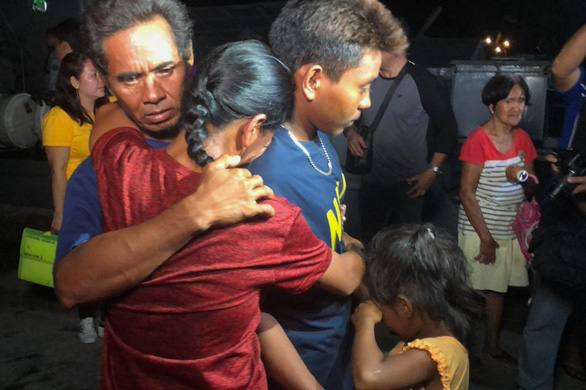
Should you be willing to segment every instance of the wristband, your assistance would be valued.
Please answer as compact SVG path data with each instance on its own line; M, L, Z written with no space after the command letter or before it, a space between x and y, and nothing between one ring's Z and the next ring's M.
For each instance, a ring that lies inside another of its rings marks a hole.
M443 173L443 172L440 168L440 167L430 164L427 169L431 170L437 175L439 175Z

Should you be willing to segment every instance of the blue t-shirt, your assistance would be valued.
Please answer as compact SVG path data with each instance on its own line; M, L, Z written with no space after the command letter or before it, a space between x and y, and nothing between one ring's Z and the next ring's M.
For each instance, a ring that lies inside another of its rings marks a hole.
M578 115L581 110L585 100L586 90L586 75L584 69L580 67L580 76L578 82L569 90L565 92L560 92L559 95L565 109L564 119L561 137L558 143L558 149L568 149L574 136L578 119Z
M315 287L306 293L295 296L272 290L268 295L265 308L278 320L311 372L326 389L353 389L350 361L352 335L349 321L351 313L351 300L347 297L339 297ZM346 183L335 150L331 144L327 135L318 132L332 164L332 173L326 176L314 169L306 155L293 141L285 128L280 128L276 132L272 142L267 151L250 165L250 171L261 176L265 184L272 188L276 195L283 197L301 208L304 217L315 235L339 253L343 253L345 249L342 239L343 229L340 208L346 188ZM301 143L309 153L314 164L324 172L328 171L327 159L317 136L315 140Z
M103 232L101 224L102 213L98 190L97 177L92 160L90 156L79 165L70 178L67 184L64 205L62 226L58 238L57 248L54 266L66 255L73 249L78 246ZM147 142L152 148L162 148L168 146L169 143L148 139Z

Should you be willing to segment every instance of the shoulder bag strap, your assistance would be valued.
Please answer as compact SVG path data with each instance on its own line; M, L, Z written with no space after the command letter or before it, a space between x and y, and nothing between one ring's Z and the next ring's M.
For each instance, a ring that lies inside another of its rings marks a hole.
M369 127L371 137L376 130L381 120L396 89L407 72L407 68L409 63L406 63L401 70L394 80L394 82L389 88L373 121Z

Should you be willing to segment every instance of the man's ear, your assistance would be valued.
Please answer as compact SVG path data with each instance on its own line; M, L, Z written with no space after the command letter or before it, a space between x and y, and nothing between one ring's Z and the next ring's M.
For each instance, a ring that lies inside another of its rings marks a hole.
M397 297L396 304L396 308L399 314L405 318L410 319L413 315L414 309L412 304L410 300L405 296L401 294Z
M324 77L327 77L323 69L320 65L316 64L307 64L299 68L295 73L295 77L298 88L300 88L303 93L305 98L309 101L313 101L320 87L324 81Z
M249 147L250 145L254 143L261 134L262 129L261 128L265 123L267 118L266 115L261 113L254 116L254 117L247 120L243 123L240 129L240 145L238 145L238 149L243 152L245 148Z
M187 65L188 63L189 67L193 66L194 62L194 55L193 48L193 44L191 41L188 50L188 52L189 56L187 60Z

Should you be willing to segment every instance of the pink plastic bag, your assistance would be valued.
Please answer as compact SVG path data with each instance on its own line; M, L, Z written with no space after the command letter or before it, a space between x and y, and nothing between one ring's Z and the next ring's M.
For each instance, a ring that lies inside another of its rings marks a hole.
M539 207L535 199L531 201L524 201L519 205L517 213L511 224L511 226L515 233L519 242L521 250L525 257L528 263L531 262L532 257L528 250L531 240L533 231L537 228L541 216Z

